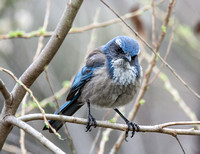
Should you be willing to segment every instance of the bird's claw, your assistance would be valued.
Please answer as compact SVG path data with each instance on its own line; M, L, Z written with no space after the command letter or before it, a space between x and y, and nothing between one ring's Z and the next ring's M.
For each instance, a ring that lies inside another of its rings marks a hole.
M139 127L136 123L133 123L129 121L126 122L126 123L128 127L127 131L126 129L126 135L125 133L126 137L125 135L125 141L128 142L127 137L128 137L128 133L130 130L132 126L132 133L131 138L134 136L135 132L135 131L139 131L140 128Z
M88 121L86 127L86 132L90 131L89 132L91 131L91 127L93 124L95 129L97 125L97 123L94 117L90 114L88 116Z

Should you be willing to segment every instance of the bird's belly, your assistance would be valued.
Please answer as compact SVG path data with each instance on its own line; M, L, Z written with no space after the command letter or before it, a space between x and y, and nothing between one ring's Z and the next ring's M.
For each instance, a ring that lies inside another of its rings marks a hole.
M121 106L126 104L130 102L133 98L136 92L137 85L128 85L126 86L118 85L112 81L109 76L105 74L103 76L102 74L100 75L97 74L85 85L81 92L81 97L80 95L79 101L83 102L84 103L88 101L89 100L91 104L102 107L111 108Z

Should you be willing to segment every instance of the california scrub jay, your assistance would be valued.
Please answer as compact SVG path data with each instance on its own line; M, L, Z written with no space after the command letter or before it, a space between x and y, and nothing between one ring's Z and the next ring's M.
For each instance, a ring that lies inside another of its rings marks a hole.
M93 117L90 112L90 104L101 107L109 108L113 108L125 121L128 126L128 130L126 132L126 137L128 136L128 132L132 126L133 130L132 135L133 137L135 130L139 131L139 126L136 124L131 122L127 119L124 116L116 107L124 105L128 103L132 100L136 93L140 85L141 69L138 59L138 55L140 50L139 45L137 41L129 37L125 36L118 36L111 40L105 45L92 51L87 58L86 64L78 73L75 77L68 95L66 99L68 101L54 114L61 114L69 116L73 115L76 111L86 103L87 103L88 107L88 122L86 126L86 131L90 130L93 123L96 128L96 121ZM50 120L49 122L53 128L57 131L63 126L63 122L55 120ZM43 130L49 129L49 133L53 131L45 126Z

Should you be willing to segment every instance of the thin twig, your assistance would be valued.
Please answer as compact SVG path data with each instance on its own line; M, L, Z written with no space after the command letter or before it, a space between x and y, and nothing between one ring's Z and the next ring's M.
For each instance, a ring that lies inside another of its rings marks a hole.
M192 127L191 129L177 129L167 128L163 128L161 127L170 124L168 123L162 123L164 124L160 124L151 126L147 126L139 125L140 129L139 132L150 132L167 134L171 135L175 134L180 135L200 135L200 130L196 130ZM52 120L61 120L66 122L79 124L86 125L87 123L87 119L74 117L72 116L57 115L51 114L45 114L46 118ZM98 127L109 128L122 131L126 131L128 128L129 127L125 124L113 123L111 123L107 121L98 121L97 119L97 125ZM20 120L24 121L24 122L36 120L43 120L43 118L42 114L30 114L17 118ZM192 124L191 121L181 121L179 122L173 122L175 123L174 126L177 125L183 124L184 123L186 125L199 125L200 123L200 121L194 121ZM132 129L131 127L131 129L130 132Z
M88 55L91 51L92 50L94 49L97 39L97 29L93 29L91 33L90 41L87 47L87 51L86 55ZM101 7L97 8L93 21L93 25L94 25L98 24L98 20L101 8L99 8Z
M186 154L184 149L180 141L181 140L179 140L177 135L174 135L174 136L178 143L181 148L181 149L183 152L183 154Z
M16 118L13 116L7 116L4 118L5 122L6 122L10 124L14 125L21 129L22 129L26 132L32 136L43 145L48 148L48 149L54 153L65 154L62 150L55 145L46 138L39 132L37 131L29 125L26 123L22 121L18 118ZM43 115L41 114L40 114L42 118L43 120Z
M163 40L166 34L166 31L169 21L172 10L173 9L176 2L176 0L171 0L171 2L169 4L166 16L165 17L164 22L162 26L163 27L160 35L156 46L156 50L159 50L160 47L162 42L163 42Z
M55 102L56 108L58 111L59 107L58 101L55 94L55 93L53 89L53 87L50 80L47 69L49 67L45 67L44 72L45 70L45 76L50 89L53 97L53 102Z
M21 152L22 154L26 154L27 152L26 148L25 147L25 134L24 130L20 129L20 139L19 143L20 141ZM21 109L22 107L21 112L21 116L24 116L25 114L25 106L28 98L28 94L27 92L23 100L22 101Z
M182 125L191 125L200 124L200 121L190 121L184 122L186 121L182 121L178 122L170 122L163 124L159 125L163 128L171 126Z
M47 28L49 20L50 12L50 8L51 4L50 0L47 0L46 3L46 8L44 21L43 25L42 30L43 31L45 32ZM36 52L33 58L33 61L37 58L40 53L43 46L43 44L44 36L40 36L38 42L38 44Z
M170 52L174 37L174 31L173 31L170 37L169 42L165 56L164 57L165 62ZM153 78L149 81L148 86L149 86L154 82L159 75L163 66L164 66L163 62L159 67L158 69L160 70L152 77Z
M137 37L154 53L161 61L161 62L165 64L165 65L175 76L181 83L193 93L196 97L200 99L200 95L193 89L182 79L180 75L178 75L174 69L157 53L156 50L153 49L140 35L123 20L109 5L102 0L100 0L103 4L109 8L121 21L133 32L136 36ZM161 46L161 41L162 41L165 34L166 33L162 33L162 37L160 37L158 43L157 47L159 50L160 44ZM175 0L173 0L169 3L171 4L174 3ZM168 11L171 11L171 9L168 9ZM164 25L166 25L165 22ZM169 6L171 7L170 4ZM166 19L168 19L167 17ZM168 14L167 15L168 17Z
M152 42L154 50L155 50L156 46L156 24L155 15L155 11L154 0L152 0L151 4L152 8Z

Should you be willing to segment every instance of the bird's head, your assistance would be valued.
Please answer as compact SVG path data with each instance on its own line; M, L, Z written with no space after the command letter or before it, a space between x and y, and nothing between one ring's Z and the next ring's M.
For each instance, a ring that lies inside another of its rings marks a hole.
M139 50L139 45L137 41L127 36L118 36L111 40L104 46L103 51L106 55L106 56L112 60L116 60L121 59L130 63L134 61L135 57L137 57L139 53L140 49Z
M136 77L134 78L136 79L140 77L140 67L138 59L138 55L140 51L138 42L135 40L127 36L118 36L108 42L102 49L103 52L106 56L108 60L108 70L112 78L119 80L120 79L124 81L121 76L123 73L125 76L129 76L129 74L130 74Z

